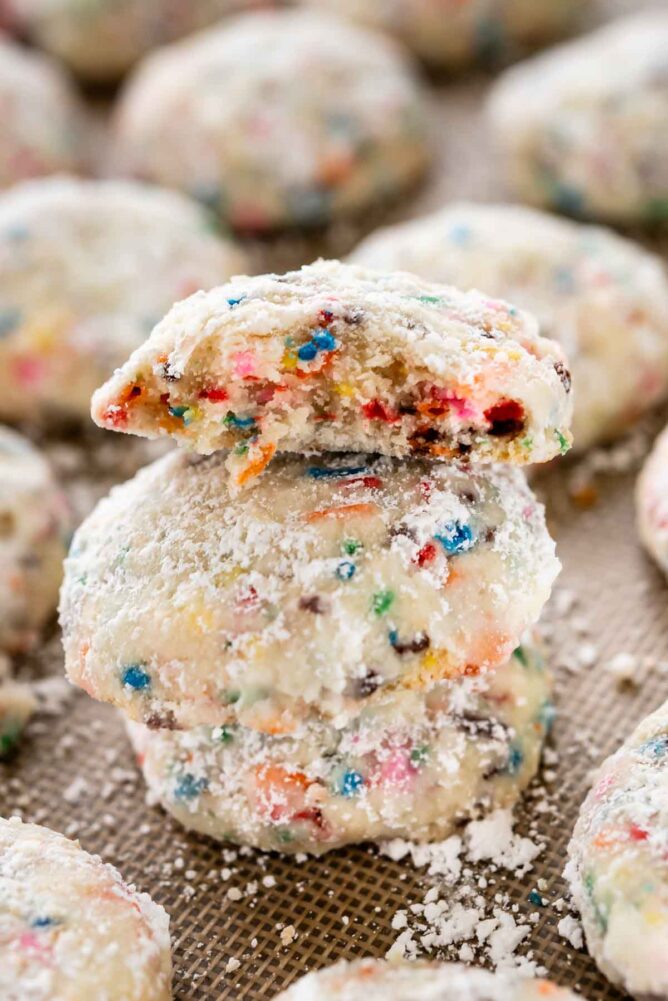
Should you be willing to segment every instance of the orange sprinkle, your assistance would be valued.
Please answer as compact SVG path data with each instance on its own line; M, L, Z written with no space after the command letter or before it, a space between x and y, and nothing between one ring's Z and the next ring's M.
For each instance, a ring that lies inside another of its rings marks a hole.
M272 443L260 447L260 456L256 459L244 467L237 477L237 485L242 486L250 480L261 473L270 461L275 453L276 449L276 445Z
M370 515L378 512L378 506L373 503L360 503L356 504L335 506L314 511L307 515L306 519L308 523L316 522L325 518L344 518L353 515Z

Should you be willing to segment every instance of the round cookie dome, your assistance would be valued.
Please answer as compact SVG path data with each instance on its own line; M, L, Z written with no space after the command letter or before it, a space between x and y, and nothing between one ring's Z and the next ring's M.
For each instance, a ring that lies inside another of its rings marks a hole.
M509 468L478 468L354 456L276 459L272 471L231 503L223 455L203 459L177 450L111 492L76 533L67 563L60 609L68 677L93 696L122 707L130 717L157 727L237 722L273 734L293 732L300 720L317 712L341 725L358 713L367 700L390 685L421 689L440 679L496 667L506 661L527 627L536 622L559 568L542 512L521 474Z
M90 80L103 81L117 79L149 50L206 27L221 18L240 11L268 5L272 0L200 0L97 0L93 3L82 3L78 0L10 0L14 7L16 19L34 42L61 59L77 74Z
M429 281L451 284L463 289L475 287L505 299L537 316L542 334L559 342L567 355L574 386L573 439L577 451L626 431L633 420L663 397L668 389L668 277L661 258L603 228L586 226L518 205L454 204L418 220L380 230L363 241L350 258L352 262L372 269L409 271Z
M0 417L9 421L28 420L45 422L54 418L88 419L91 394L148 335L155 322L174 301L200 288L216 285L246 265L243 255L230 243L214 235L208 215L198 205L177 194L132 182L75 180L61 177L23 184L0 197Z
M27 440L6 428L0 428L0 649L10 653L22 652L33 645L38 630L55 611L70 524L66 502L54 480L47 462Z
M328 9L349 17L369 26L388 31L411 49L422 59L434 67L458 69L472 62L494 62L514 54L518 48L542 44L571 27L590 0L519 0L479 0L475 3L463 3L458 0L361 0L305 0L313 7Z
M666 951L668 928L668 703L664 703L657 711L642 721L620 748L603 763L583 804L569 847L569 862L565 872L575 902L581 913L588 949L607 978L635 998L668 998L668 966Z
M664 573L668 575L668 429L664 429L655 442L638 478L636 490L636 513L639 533L642 543Z
M8 187L20 181L64 171L76 172L84 167L83 142L83 110L66 76L57 66L44 56L27 50L0 36L0 104L2 108L2 142L0 146L0 188Z
M508 71L494 87L489 107L491 123L511 189L525 201L552 207L570 214L626 223L655 221L668 218L668 12L655 10L614 22L585 37L566 44Z
M120 169L164 185L183 189L212 207L234 228L260 231L325 224L340 217L358 215L376 203L394 198L421 175L428 159L424 95L406 61L389 40L331 17L300 10L242 16L149 57L129 82L116 113L116 135Z
M538 655L527 645L522 645L507 664L482 676L442 682L425 692L400 688L363 707L358 717L342 729L316 719L306 722L295 736L269 736L234 724L183 731L151 730L139 724L130 724L130 734L151 795L186 827L227 842L231 841L267 850L318 854L347 844L400 837L418 841L443 839L464 819L489 810L513 806L537 770L543 739L552 717L549 678Z
M501 971L496 973L452 963L408 962L390 962L372 959L364 959L351 962L341 961L333 966L307 975L279 995L274 1001L542 1001L546 996L558 1001L577 1001L579 996L546 980L532 979L514 972Z
M169 1001L171 994L171 962L168 915L146 895L126 885L117 871L59 833L15 819L0 821L0 995L7 1001L51 1001L77 1001L104 997L105 1001Z

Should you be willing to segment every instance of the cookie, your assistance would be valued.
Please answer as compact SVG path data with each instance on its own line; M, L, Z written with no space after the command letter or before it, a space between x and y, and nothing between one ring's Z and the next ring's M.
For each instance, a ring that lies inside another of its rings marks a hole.
M668 575L668 429L664 429L655 442L638 478L636 490L636 514L639 533L642 543L664 573Z
M668 998L668 960L666 950L668 934L668 708L667 701L660 709L642 721L620 748L604 762L582 807L569 848L569 861L566 872L575 902L580 911L589 950L603 973L615 984L636 998Z
M20 181L61 171L77 171L84 168L83 129L83 110L70 83L59 67L44 56L27 50L0 36L0 104L2 108L2 142L0 146L0 188L8 187Z
M568 43L508 71L495 86L489 104L490 120L509 186L521 199L571 214L623 223L648 222L668 219L668 14L657 9L612 23L583 38Z
M169 1001L171 994L171 963L168 915L150 897L127 886L116 869L84 851L79 844L43 827L24 823L15 818L0 821L0 991L3 1001L127 1001Z
M214 286L245 266L245 259L235 246L212 233L210 218L200 207L181 196L136 183L77 180L59 178L23 183L0 197L0 418L10 421L89 420L90 395L148 335L152 327L173 302L199 289Z
M559 342L568 356L574 384L573 438L576 451L624 433L635 419L665 395L668 388L668 281L662 260L637 245L602 228L583 225L518 205L453 204L419 220L380 230L362 242L351 257L353 263L382 270L408 270L425 279L466 289L474 287L505 298L538 317L542 334Z
M39 630L55 611L70 527L68 507L46 461L25 438L6 428L0 428L0 650L10 653L22 652L30 648L37 639Z
M306 0L313 7L332 10L369 26L389 32L431 66L440 69L459 70L472 63L495 64L518 54L518 50L542 44L563 33L574 25L590 0L480 0L472 4L456 0L372 0Z
M421 689L440 679L496 667L508 659L527 627L536 622L559 568L543 513L520 472L507 467L470 469L463 466L344 455L323 459L280 457L268 474L232 503L220 454L204 460L176 450L110 493L77 532L67 562L60 612L69 678L93 696L121 707L131 717L158 728L236 722L273 734L291 732L302 719L317 712L343 726L374 694L393 686Z
M465 819L495 808L513 806L537 770L543 739L553 716L550 679L539 656L528 645L519 646L508 665L482 676L442 682L426 692L400 688L363 707L358 717L342 729L320 720L309 721L294 736L269 736L234 724L176 732L152 731L140 724L129 724L131 737L151 796L186 827L226 842L231 841L270 851L321 853L347 844L400 837L419 841L444 839Z
M241 16L147 58L128 84L116 114L117 168L167 186L181 188L213 208L234 228L251 231L320 226L337 219L364 214L371 206L391 200L420 177L429 159L425 95L407 60L390 40L329 16L298 10Z
M96 0L93 4L76 0L8 0L15 10L15 20L35 43L61 59L78 75L92 81L113 82L150 50L208 26L224 16L247 9L269 5L261 0Z
M128 361L93 397L92 416L101 427L152 437L167 435L204 455L223 448L232 450L229 464L233 485L243 486L266 466L276 451L364 451L448 459L466 457L475 461L542 462L569 449L571 412L570 379L560 346L539 336L535 320L504 302L426 282L409 274L375 272L335 262L319 262L283 276L237 277L227 285L178 303Z
M547 997L554 1001L576 1001L580 996L547 980L526 978L515 972L501 971L496 973L452 963L433 963L421 961L395 963L372 959L363 959L351 962L341 961L333 966L307 975L277 997L275 1001L544 1001Z

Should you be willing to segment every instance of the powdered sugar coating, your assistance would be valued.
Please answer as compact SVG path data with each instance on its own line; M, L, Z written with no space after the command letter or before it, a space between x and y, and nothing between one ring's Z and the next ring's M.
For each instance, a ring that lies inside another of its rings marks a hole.
M154 324L172 303L196 290L214 286L245 265L245 256L231 243L213 235L210 218L198 205L178 195L136 183L89 181L61 177L25 183L0 196L0 417L10 420L28 419L49 422L55 417L87 419L93 390L146 338Z
M362 707L360 715L342 730L316 718L306 723L293 737L267 736L239 726L203 727L183 732L153 731L139 724L130 724L130 733L151 794L185 826L221 840L242 843L267 850L320 853L352 843L398 837L413 840L444 839L464 819L496 808L512 806L537 770L543 739L554 714L550 699L551 679L531 646L522 645L507 665L477 678L462 678L437 684L428 692L398 689Z
M264 468L276 451L372 451L400 456L421 455L447 459L465 456L477 461L541 462L569 449L571 412L570 381L561 348L538 335L536 321L504 302L426 282L409 274L373 271L333 261L322 261L282 276L238 277L219 288L177 304L130 359L93 397L92 415L101 426L151 437L168 434L204 455L222 448L234 449L229 464L235 485L243 485Z
M494 63L515 53L518 46L541 44L562 33L572 25L591 0L478 0L473 4L458 0L320 0L308 0L311 6L333 10L370 26L390 32L432 66L458 70L471 62Z
M657 439L648 457L638 478L636 490L636 510L638 530L644 546L657 563L664 573L668 574L668 429L664 429Z
M507 660L526 628L537 620L559 568L541 509L520 473L505 467L468 470L461 466L344 455L319 459L279 457L270 472L232 503L220 454L203 460L177 450L112 491L77 532L66 565L61 610L67 673L91 695L122 707L129 716L160 727L236 722L275 734L293 731L301 719L318 712L344 726L374 694L394 684L421 689L440 679L495 667Z
M75 93L68 80L58 66L42 55L27 50L0 36L0 103L2 107L2 142L0 146L0 188L7 187L19 181L60 171L77 171L83 167L82 119L83 112Z
M268 5L260 0L97 0L83 3L79 0L9 0L10 7L14 8L16 20L37 44L56 55L82 77L97 81L111 81L119 77L149 50L201 29L228 15L250 8Z
M392 197L417 180L429 160L424 93L403 53L388 39L329 16L298 10L241 16L147 58L127 86L116 115L116 131L120 168L166 186L181 188L213 207L234 228L259 231L320 225L343 216L359 215L372 205Z
M353 962L341 961L333 966L307 975L277 997L275 1001L542 1001L547 998L557 1001L576 1001L577 995L548 981L523 977L515 973L498 972L494 974L488 971L451 963L444 964L423 962L395 963L371 959L364 959Z
M495 86L490 101L490 117L510 185L523 200L556 208L568 213L620 222L649 221L668 218L668 13L657 9L614 22L581 39L575 40L508 71Z
M5 1001L167 1001L171 998L171 963L168 915L150 897L127 886L114 868L82 850L79 844L41 826L26 824L15 818L8 820L0 819L0 994Z
M361 243L350 259L355 263L386 271L410 271L425 279L466 289L476 287L509 300L538 318L543 335L556 339L566 351L574 384L573 438L578 451L626 431L630 423L665 394L668 388L668 281L662 260L636 244L602 228L583 225L518 205L453 204L421 219L378 231Z
M668 702L640 723L619 750L604 762L582 807L569 848L570 860L566 872L575 901L580 911L589 950L605 975L633 996L645 999L668 998L668 955L666 948L668 933Z
M25 438L6 428L0 428L0 649L13 653L26 650L36 641L38 630L55 610L70 526L69 512L63 495L55 482L47 462Z

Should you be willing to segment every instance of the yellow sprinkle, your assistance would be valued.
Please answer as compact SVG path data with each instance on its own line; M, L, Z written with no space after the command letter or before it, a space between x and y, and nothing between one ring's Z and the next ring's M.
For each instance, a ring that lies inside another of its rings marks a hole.
M296 368L298 364L298 359L296 353L290 351L286 351L283 356L282 361L282 365L284 369L292 370Z
M352 397L354 394L354 389L351 385L344 383L334 384L334 389L337 394L341 396L348 397Z

